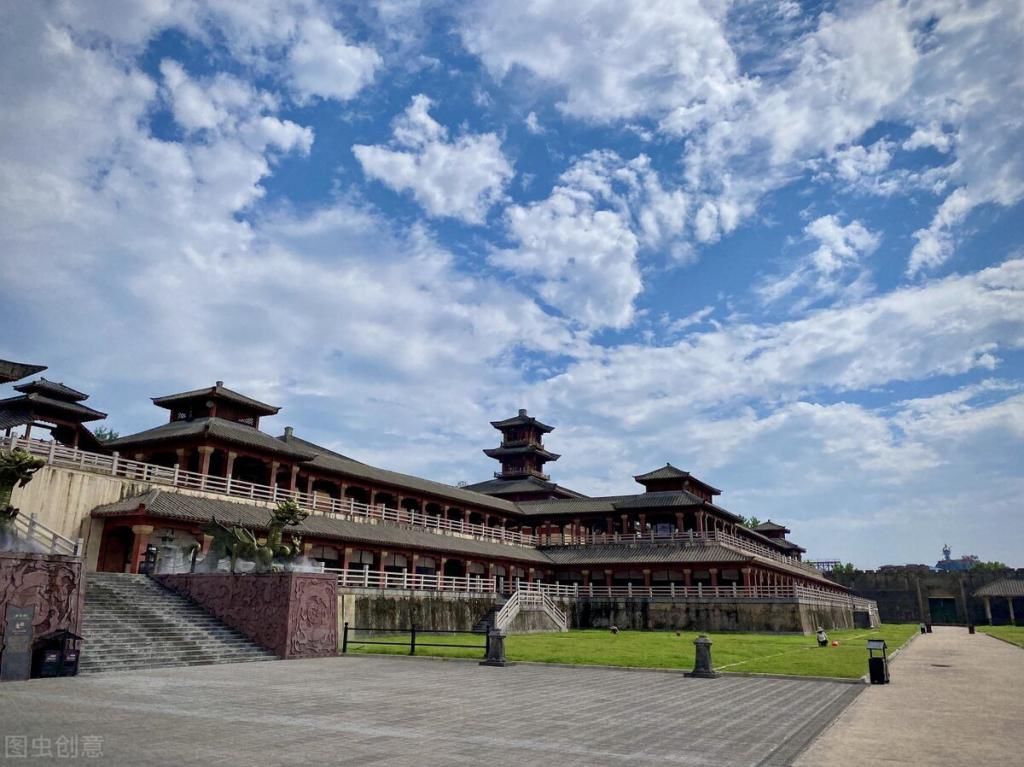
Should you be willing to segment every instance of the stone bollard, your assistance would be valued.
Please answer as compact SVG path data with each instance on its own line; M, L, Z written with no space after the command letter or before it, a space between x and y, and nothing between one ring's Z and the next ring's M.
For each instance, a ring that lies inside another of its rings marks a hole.
M701 678L716 678L720 675L713 670L711 655L711 651L712 641L705 635L701 634L693 641L696 649L694 669L690 672L686 672L685 676Z
M488 644L485 660L481 661L479 665L503 667L513 665L506 660L505 651L505 633L496 629L492 629L488 635Z

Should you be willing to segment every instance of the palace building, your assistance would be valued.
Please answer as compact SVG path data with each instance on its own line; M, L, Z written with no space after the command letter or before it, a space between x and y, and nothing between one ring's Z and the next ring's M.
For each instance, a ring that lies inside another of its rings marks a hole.
M524 411L491 424L501 435L500 445L482 451L501 465L490 479L458 487L374 466L300 438L290 427L275 435L264 425L280 409L232 390L219 381L212 386L153 398L154 405L168 412L165 423L93 447L98 457L85 461L80 446L48 447L38 430L20 444L58 464L63 459L99 467L140 490L90 509L88 522L99 541L89 563L97 571L137 572L151 546L191 552L201 561L212 540L207 527L216 520L265 532L272 506L290 498L310 514L297 528L309 560L339 575L339 586L417 591L451 589L500 594L520 588L546 589L582 598L763 599L781 595L848 599L848 591L802 560L804 549L787 538L788 528L770 521L752 529L718 502L721 490L671 463L636 476L637 493L595 497L558 485L545 471L560 456L547 450L542 439L554 429ZM70 435L97 412L79 404L86 395L41 379L17 388L25 394L18 407L47 407L54 437ZM9 428L6 443L19 442Z

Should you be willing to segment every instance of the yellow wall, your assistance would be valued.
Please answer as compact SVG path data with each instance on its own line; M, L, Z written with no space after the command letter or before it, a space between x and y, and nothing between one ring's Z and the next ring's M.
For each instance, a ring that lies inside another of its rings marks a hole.
M146 493L151 487L191 495L223 498L218 495L114 477L105 474L62 467L46 466L37 471L27 486L15 488L11 502L25 518L34 513L40 523L70 539L84 538L86 571L95 571L103 527L103 519L93 520L89 514L96 507ZM244 501L250 504L271 507L270 502Z

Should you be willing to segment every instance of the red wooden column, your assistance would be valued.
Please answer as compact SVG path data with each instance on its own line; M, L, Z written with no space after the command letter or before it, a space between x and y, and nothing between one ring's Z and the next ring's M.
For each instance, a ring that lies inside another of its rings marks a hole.
M684 579L684 583L685 587L690 588L692 585L692 570L688 568L683 568Z
M650 569L645 569L641 572L643 572L644 580L644 584L645 588L650 589L652 585L652 577Z
M177 459L177 463L179 470L183 471L187 470L187 459L188 451L183 448L177 448L176 451Z
M711 586L714 588L718 586L718 568L709 568L711 579Z
M621 514L621 531L623 535L627 535L631 532L629 528L629 514Z
M291 473L289 486L289 490L294 493L297 488L297 479L299 471L299 467L298 464L293 464L291 468Z
M205 476L209 474L209 469L212 453L214 449L212 446L198 446L198 450L201 456L201 460L199 469L199 473Z
M237 457L237 453L230 450L227 454L227 459L225 467L225 478L230 479L232 478L234 464Z
M751 572L751 568L747 567L741 569L742 577L742 582L744 590L749 591L751 587L751 580L750 576Z
M129 562L129 573L138 573L139 562L149 542L149 539L154 530L153 526L149 525L135 525L131 528L133 535L133 541L132 545L131 558Z

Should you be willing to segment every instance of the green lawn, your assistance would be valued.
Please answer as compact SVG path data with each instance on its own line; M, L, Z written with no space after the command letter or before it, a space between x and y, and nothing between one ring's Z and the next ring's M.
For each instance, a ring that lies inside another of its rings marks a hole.
M890 654L917 632L917 624L895 624L872 630L846 630L829 632L830 640L839 640L840 647L818 648L814 636L760 633L733 633L711 634L713 663L717 669L725 671L850 678L860 677L867 672L866 639L885 638ZM512 635L505 641L508 660L576 664L681 669L692 669L696 632L657 632L623 631L614 636L605 630L580 630L554 634ZM389 637L375 636L376 640L405 642L402 647L362 644L350 639L349 652L408 654L408 634ZM417 647L417 655L472 658L482 657L482 649ZM418 641L482 645L482 637L463 635L447 636L418 633Z
M1020 626L1005 626L978 626L976 630L1004 640L1020 647L1024 648L1024 627Z

